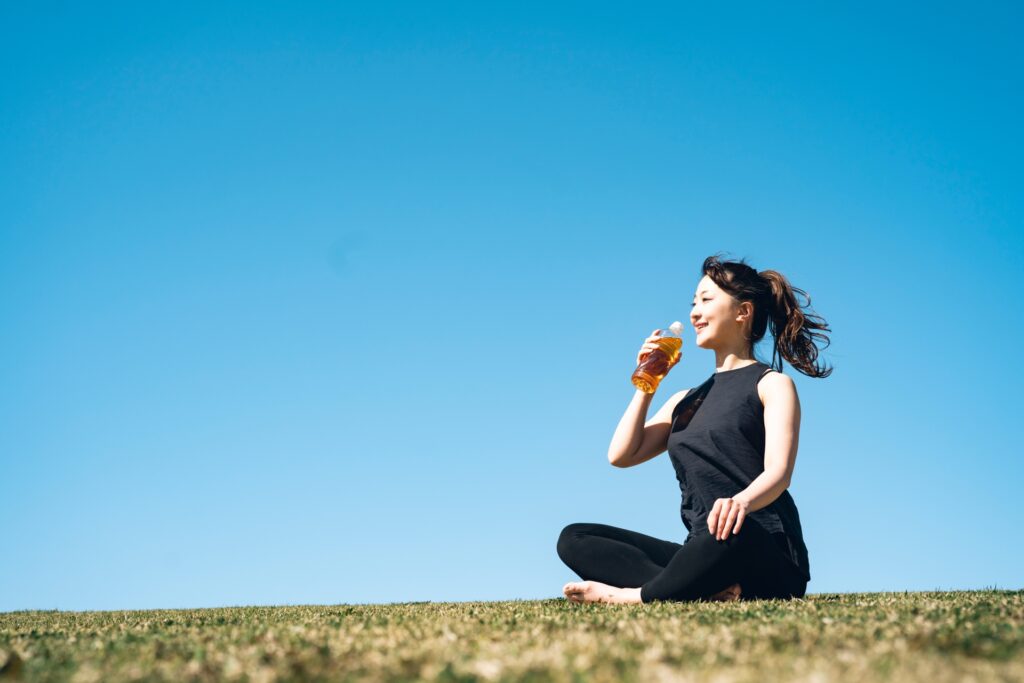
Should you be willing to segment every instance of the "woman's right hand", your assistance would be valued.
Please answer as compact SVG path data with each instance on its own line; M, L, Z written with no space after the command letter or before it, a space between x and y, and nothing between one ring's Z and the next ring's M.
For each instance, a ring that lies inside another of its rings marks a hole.
M644 342L637 356L637 366L643 361L644 357L652 351L659 348L659 346L656 342L656 340L662 337L661 333L661 329L655 329L652 333ZM674 362L668 362L668 368L669 370L677 364L681 358L681 353Z

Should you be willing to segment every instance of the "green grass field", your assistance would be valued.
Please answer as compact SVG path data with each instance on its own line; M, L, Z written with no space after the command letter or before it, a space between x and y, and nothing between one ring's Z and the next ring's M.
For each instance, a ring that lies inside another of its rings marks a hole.
M946 682L983 681L1024 681L1024 591L987 590L954 592L811 594L805 600L720 603L656 603L645 605L578 605L559 599L532 601L232 608L99 612L26 611L0 614L0 680L100 682L146 680L187 681L504 681L793 681L874 680Z

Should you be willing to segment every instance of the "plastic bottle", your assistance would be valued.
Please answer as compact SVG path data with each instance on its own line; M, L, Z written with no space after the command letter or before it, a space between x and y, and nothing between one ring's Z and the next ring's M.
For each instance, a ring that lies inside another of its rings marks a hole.
M634 386L648 394L653 394L670 369L678 360L681 355L683 322L675 321L668 328L656 341L658 347L645 355L641 360L633 374L631 379Z

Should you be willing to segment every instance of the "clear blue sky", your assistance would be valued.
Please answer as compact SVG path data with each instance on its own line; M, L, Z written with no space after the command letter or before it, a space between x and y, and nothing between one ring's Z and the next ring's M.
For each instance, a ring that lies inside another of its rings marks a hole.
M629 382L637 350L651 330L687 316L703 258L719 251L786 274L833 327L829 379L811 379L786 366L801 395L803 422L792 492L801 514L812 568L808 593L1022 587L1020 442L1022 223L1022 14L1013 4L766 8L527 3L275 5L245 3L229 9L177 2L70 7L7 3L0 12L0 534L0 609L95 609L550 598L575 576L555 555L556 536L571 521L601 522L682 541L678 486L667 455L626 471L607 464L608 442L634 391ZM683 358L654 398L656 405L714 372L714 354L696 347L688 324Z

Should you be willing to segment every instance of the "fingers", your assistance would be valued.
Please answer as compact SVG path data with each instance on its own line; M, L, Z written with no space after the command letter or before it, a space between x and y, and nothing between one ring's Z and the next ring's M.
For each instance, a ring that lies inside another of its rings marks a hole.
M652 351L659 348L659 345L655 341L660 338L661 329L655 329L642 345L641 350L638 354L637 359L638 364L642 361L644 357Z
M642 346L640 352L638 353L637 360L638 363L651 352L659 346L655 343L649 342L645 342Z
M736 507L738 511L734 528L732 530L732 534L737 534L745 519L745 512L743 508L738 505Z
M719 540L723 540L728 537L736 521L739 508L739 506L735 504L730 504L728 508L728 513L726 516L724 521L721 526L721 534Z
M745 518L745 510L741 504L730 498L721 498L716 500L711 511L708 516L708 523L709 531L718 540L724 540L731 534L738 533Z
M721 504L723 499L717 499L714 504L712 509L708 517L708 524L709 532L717 538L717 523Z
M725 500L722 506L722 510L719 516L719 523L717 526L717 531L716 536L719 540L723 540L730 523L729 517L734 513L734 509L729 500Z

